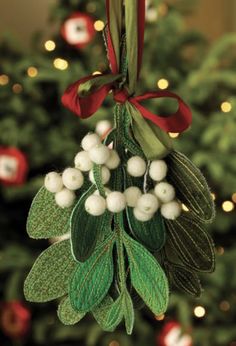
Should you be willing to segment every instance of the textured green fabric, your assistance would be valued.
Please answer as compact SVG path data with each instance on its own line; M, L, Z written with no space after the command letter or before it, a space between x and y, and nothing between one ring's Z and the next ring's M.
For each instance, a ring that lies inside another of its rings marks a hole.
M27 222L27 231L30 237L37 239L45 239L60 236L69 232L69 221L70 217L73 207L63 209L58 206L55 202L55 195L46 190L43 186L37 194L34 199L31 206L28 217Z
M68 286L74 271L76 267L76 263L71 255L70 242L71 241L68 240L60 242L54 244L47 249L38 257L26 279L24 285L24 293L27 300L33 302L47 302L63 296L68 292Z
M197 274L192 272L181 265L172 264L168 266L169 270L170 279L173 284L174 284L176 288L195 297L200 297L202 290L200 281Z
M133 105L126 101L126 106L127 110L132 117L132 128L134 136L137 141L141 147L145 155L148 160L160 159L168 155L172 148L171 146L171 142L167 139L165 135L163 135L161 130L154 130L154 126L150 126L150 123L147 122ZM159 131L159 136L158 134Z
M80 321L86 314L87 313L81 313L76 311L72 308L70 300L68 296L61 301L58 307L58 312L57 310L58 317L63 324L68 325L74 325Z
M75 272L70 284L70 289L69 294L71 303L73 308L81 312L87 312L92 310L103 300L107 293L109 289L113 279L113 275L114 269L113 264L112 251L114 243L114 238L110 237L104 244L100 246L86 262L79 264Z
M126 290L123 295L122 304L124 315L125 320L125 324L126 330L128 335L131 335L133 330L135 319L133 303L131 298L130 295L127 290Z
M108 75L99 75L95 78L87 81L79 85L78 93L80 97L84 97L91 94L91 92L97 90L103 86L114 82L115 81L121 78L123 76L120 74L116 75L110 74L106 74Z
M192 217L191 213L182 213L175 221L165 220L168 232L167 237L167 242L175 252L180 259L184 265L193 270L200 272L210 272L214 271L215 265L215 260L214 245L212 239L202 227L201 223Z
M130 266L130 270L131 280L132 284L138 293L144 301L154 314L158 315L163 313L166 311L168 303L169 295L168 281L164 272L155 258L141 245L126 234L124 236L124 242L127 252Z
M209 189L206 181L204 177L198 168L185 156L181 153L174 151L166 157L166 161L168 166L168 173L167 180L171 182L175 187L177 194L178 198L189 208L196 218L204 222L210 222L215 218L215 213L214 202Z
M83 262L87 260L91 255L93 253L98 240L103 240L104 236L109 232L110 228L111 219L111 215L107 210L105 214L98 216L93 216L87 213L85 209L85 202L88 197L95 191L95 187L93 185L81 198L74 208L73 212L71 216L70 226L71 230L71 239L72 251L74 258L78 261Z
M102 302L101 306L100 306L93 311L93 314L98 323L104 331L113 332L116 328L121 322L123 317L122 304L122 298L121 296L114 302L111 297L108 296L109 298Z
M149 221L145 222L141 222L136 219L133 213L133 208L127 208L127 216L130 229L135 238L148 249L151 251L158 251L164 246L166 238L165 225L162 217L160 213L155 214L153 218Z

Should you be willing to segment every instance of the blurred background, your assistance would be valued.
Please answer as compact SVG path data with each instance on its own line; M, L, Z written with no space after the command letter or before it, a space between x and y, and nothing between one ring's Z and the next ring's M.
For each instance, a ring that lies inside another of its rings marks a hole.
M127 346L236 346L236 215L235 211L236 197L236 14L236 0L147 0L145 49L140 91L168 88L178 93L193 109L193 127L182 135L170 133L177 149L190 157L203 171L210 185L217 209L216 221L207 228L215 240L217 259L216 273L202 276L203 294L198 300L175 290L172 295L170 307L165 316L154 316L147 310L137 311L136 326L132 338L126 335L122 326L113 334L103 333L90 315L76 326L66 327L59 322L56 315L56 304L30 304L25 302L22 290L24 278L38 255L50 244L46 241L29 240L25 228L27 214L33 197L42 184L44 175L51 170L61 170L72 162L74 156L78 151L81 137L101 119L112 119L111 103L108 99L96 115L83 123L61 106L60 98L65 88L73 81L92 72L107 71L107 65L102 34L105 18L104 1L86 0L1 0L0 5L0 233L0 346L31 346L35 345Z

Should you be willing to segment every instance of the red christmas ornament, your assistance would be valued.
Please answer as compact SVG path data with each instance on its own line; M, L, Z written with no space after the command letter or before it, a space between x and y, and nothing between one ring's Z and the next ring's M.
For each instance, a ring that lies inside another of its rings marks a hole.
M4 185L21 185L25 182L28 170L28 163L26 157L24 153L18 149L13 147L8 148L6 147L0 147L0 182Z
M30 311L20 302L18 301L10 301L12 302L7 302L2 304L1 309L0 319L1 327L4 333L4 334L13 339L20 339L24 337L25 337L28 332L30 327L31 315Z
M183 333L183 330L180 324L176 322L169 322L167 323L166 323L161 332L157 338L157 346L191 346L193 345L193 341L191 335Z
M66 20L62 26L61 30L61 34L65 41L69 44L79 49L83 48L89 44L92 40L96 32L94 26L94 21L91 16L87 14L79 12L75 12L69 17Z

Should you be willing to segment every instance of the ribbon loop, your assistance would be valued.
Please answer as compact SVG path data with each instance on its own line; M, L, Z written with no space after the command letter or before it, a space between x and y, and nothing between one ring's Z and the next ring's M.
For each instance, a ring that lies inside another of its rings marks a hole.
M124 89L120 90L114 90L114 101L118 103L124 104L129 98L129 96L128 92Z

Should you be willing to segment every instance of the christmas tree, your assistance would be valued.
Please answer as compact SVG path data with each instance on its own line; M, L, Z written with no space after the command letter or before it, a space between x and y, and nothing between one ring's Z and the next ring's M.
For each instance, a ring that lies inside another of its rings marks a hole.
M141 75L140 92L155 88L163 90L169 88L177 92L193 109L193 124L191 129L181 136L177 133L169 134L175 141L176 148L191 157L194 163L204 171L216 200L217 212L216 222L208 228L215 240L217 255L216 273L201 279L205 290L199 300L177 292L171 297L171 305L166 316L154 316L147 309L137 313L137 321L133 336L127 336L122 326L113 334L103 333L91 316L86 317L79 325L68 327L62 325L57 318L54 304L39 306L23 303L23 281L38 254L49 245L47 241L30 241L25 232L26 218L33 196L42 184L44 174L55 168L59 170L70 164L78 150L81 138L99 119L112 118L110 112L111 101L107 100L96 116L82 122L62 108L60 98L66 87L73 81L94 71L95 74L107 71L107 65L102 32L104 28L105 6L91 1L61 1L52 10L51 20L60 24L60 32L43 43L39 38L30 55L17 51L5 41L1 45L0 97L1 103L0 138L5 160L0 162L4 176L1 180L1 216L0 223L2 232L1 243L1 277L5 284L1 286L2 302L1 314L2 338L8 346L15 340L23 345L42 344L60 345L81 343L87 345L154 345L163 343L164 336L180 326L183 332L192 335L194 345L233 345L236 338L234 326L234 260L236 254L233 231L234 222L235 178L236 163L234 157L234 135L235 81L234 74L235 58L231 51L236 42L234 34L225 37L210 49L204 38L196 32L188 32L184 26L185 1L166 2L154 1L147 4L144 62ZM18 174L11 175L12 161L8 159L6 172L6 158L17 159L21 180L14 179ZM29 172L25 181L26 169L19 152L23 156L29 167ZM191 345L189 338L185 345ZM176 323L167 325L171 320ZM17 153L10 150L17 148Z

